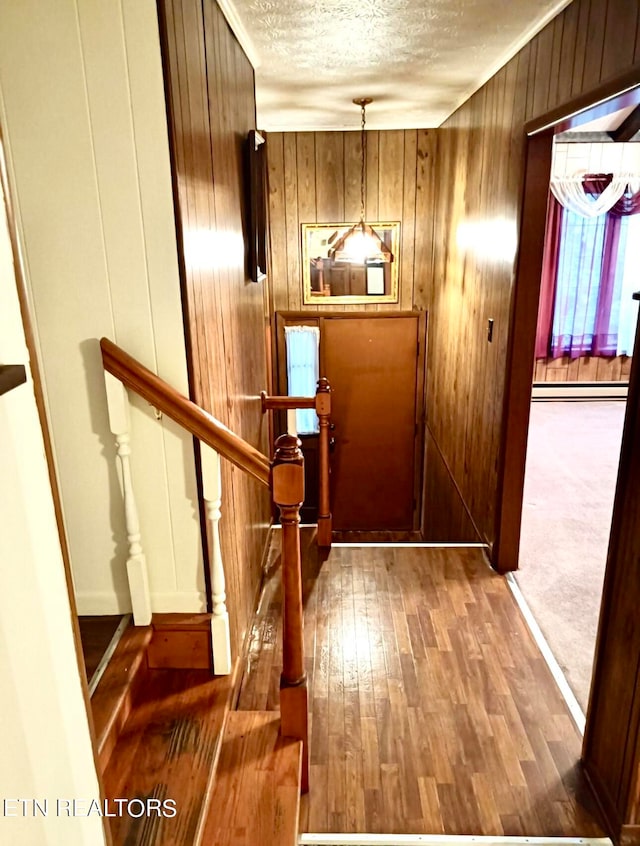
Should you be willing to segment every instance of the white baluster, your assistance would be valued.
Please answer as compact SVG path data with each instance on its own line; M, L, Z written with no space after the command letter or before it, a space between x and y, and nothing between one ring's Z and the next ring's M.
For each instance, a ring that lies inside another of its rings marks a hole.
M149 625L151 621L151 602L146 561L142 546L138 515L133 488L130 465L130 456L131 452L129 430L128 398L123 384L110 374L105 372L105 381L110 428L116 439L117 454L120 461L125 518L128 546L127 571L134 621L134 625Z
M287 409L287 433L294 436L297 436L297 418L296 409Z
M225 578L219 535L219 523L221 516L221 472L219 455L206 444L201 443L201 459L203 487L206 515L211 528L210 566L213 604L213 613L211 623L214 673L218 675L229 675L232 670L230 642L229 616L226 605Z

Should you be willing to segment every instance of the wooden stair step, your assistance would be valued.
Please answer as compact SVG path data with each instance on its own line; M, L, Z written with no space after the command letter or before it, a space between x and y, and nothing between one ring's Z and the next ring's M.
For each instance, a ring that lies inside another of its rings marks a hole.
M231 703L232 681L231 676L213 677L205 670L148 669L145 685L121 733L103 777L106 797L112 804L117 797L158 802L171 801L176 815L170 816L155 811L136 818L126 814L109 819L113 846L195 846L220 747L224 720Z
M300 741L283 738L279 735L280 718L278 713L257 711L237 711L228 713L212 794L209 798L209 809L200 840L201 846L293 846L297 843L302 755L302 745Z

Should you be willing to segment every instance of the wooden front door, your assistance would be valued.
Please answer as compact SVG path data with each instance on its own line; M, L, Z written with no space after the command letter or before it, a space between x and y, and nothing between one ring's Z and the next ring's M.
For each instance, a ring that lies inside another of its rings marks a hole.
M345 531L389 531L408 532L418 529L421 463L423 361L419 340L425 336L425 313L364 314L344 313L310 317L307 313L301 323L315 322L320 328L320 375L328 377L332 390L332 434L334 441L331 456L331 505L334 529ZM279 317L280 325L295 323L298 315L285 314ZM311 465L306 474L306 487L314 489L316 481L311 478ZM313 439L303 439L303 450L313 446ZM286 392L286 382L280 388ZM277 335L283 337L283 329Z

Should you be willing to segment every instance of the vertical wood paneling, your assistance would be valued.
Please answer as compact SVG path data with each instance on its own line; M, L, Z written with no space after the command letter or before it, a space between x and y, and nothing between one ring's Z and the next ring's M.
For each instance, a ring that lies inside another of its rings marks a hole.
M322 178L316 179L316 209L318 222L331 222L344 219L344 152L342 134L329 132L316 133L315 154L315 174L322 174Z
M428 405L431 431L483 536L490 544L494 539L496 517L492 493L497 487L497 458L501 435L501 412L504 394L504 367L524 165L524 123L601 80L603 48L615 52L619 25L606 28L606 21L621 15L635 36L637 20L636 5L613 0L607 3L579 0L564 11L438 130L436 225L432 303L426 302L417 277L414 284L414 303L430 309ZM487 318L494 318L494 340L490 346L486 341ZM576 89L584 49L588 50L584 64L585 81ZM416 260L416 274L425 262Z
M316 188L315 139L315 134L309 132L297 133L296 140L296 163L298 190L298 215L300 222L315 221L317 217L316 194Z
M581 91L587 91L595 86L602 78L602 59L604 47L604 41L607 7L608 3L601 0L591 0L590 5L585 48L585 57Z
M549 71L550 81L548 103L548 109L556 106L559 101L558 91L560 78L560 65L562 57L564 21L564 16L558 16L553 22L553 39L550 69ZM568 45L564 44L565 48Z
M633 63L639 10L638 3L632 2L623 5L611 3L606 8L605 37L602 59L601 78L606 79L612 76L619 71L624 69Z
M527 92L525 114L526 120L530 120L535 113L534 106L534 93L536 74L536 67L538 47L538 39L534 39L527 45L528 49L529 58L527 80Z
M268 197L269 208L274 210L269 229L269 258L272 279L287 279L287 237L286 214L285 181L284 138L282 134L269 136L269 154L267 163ZM272 308L277 309L276 302L272 300ZM273 296L273 285L270 290ZM284 307L289 307L287 302Z
M406 130L404 134L404 143L403 204L402 211L398 219L401 220L401 250L399 271L402 282L400 288L400 309L409 310L413 305L413 289L415 277L415 263L413 259L415 248L416 194L417 182L417 131ZM433 204L433 192L431 198Z
M552 81L549 72L552 57L554 28L552 22L537 36L536 71L532 81L534 86L533 115L543 114L548 108L550 86Z
M557 102L564 102L571 97L574 66L576 59L576 45L579 11L579 5L574 3L567 8L564 20L558 77L557 94Z
M344 209L345 215L344 220L355 221L359 219L361 204L361 161L360 132L346 132L342 134L343 140L345 176L344 189Z
M415 209L415 236L413 270L413 303L419 307L428 310L431 297L433 254L434 247L433 240L435 161L435 146L436 132L427 130L418 130L416 136Z
M366 187L365 200L366 218L369 220L379 220L379 195L380 173L379 144L379 139L380 133L377 131L367 131L366 168Z
M591 357L587 358L571 359L567 356L554 359L537 359L535 365L534 382L572 382L576 381L593 382L628 381L623 372L628 373L630 365L630 357L624 356L605 358Z
M301 224L319 222L356 222L360 214L360 183L361 161L360 133L351 132L271 133L268 139L268 153L273 300L275 310L318 310L315 305L302 306L301 250ZM401 224L401 249L398 257L400 284L399 303L339 306L323 302L323 309L377 311L411 309L417 301L421 309L428 300L428 288L431 282L433 252L434 174L436 130L400 131L367 131L367 163L366 206L368 219L398 220ZM414 293L414 283L420 287L418 301ZM282 238L283 226L286 233L286 245Z
M244 227L245 214L243 147L248 131L255 127L254 72L214 0L165 0L160 4L178 221L184 245L183 268L184 300L191 345L194 400L263 452L267 449L266 425L260 409L259 392L267 388L266 349L257 339L264 338L264 289L246 279ZM223 501L220 528L234 651L240 646L252 614L261 578L261 562L271 510L266 492L244 473L223 462ZM278 173L284 169L283 145L269 166ZM272 180L280 194L271 194L271 202L284 207L284 187ZM287 229L286 220L274 232L283 240Z
M578 8L578 19L577 30L575 40L575 53L572 82L571 95L575 96L583 90L583 85L584 67L586 59L586 46L588 31L588 24L590 12L590 0L584 0L580 3L572 3L571 5Z
M300 279L301 268L300 235L298 200L297 140L296 135L288 134L283 137L284 153L285 197L285 205L287 240L287 265L285 277L272 279L272 286L274 293L274 301L277 311L286 308L297 311L302 305L301 285L292 284L292 280ZM269 156L269 146L267 150Z
M378 213L379 219L388 221L401 220L403 211L404 163L404 131L388 131L379 133L379 149L378 206Z

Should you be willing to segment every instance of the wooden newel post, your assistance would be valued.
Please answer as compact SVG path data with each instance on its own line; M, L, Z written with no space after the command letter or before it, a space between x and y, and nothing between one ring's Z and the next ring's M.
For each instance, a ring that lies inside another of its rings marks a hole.
M280 686L281 731L283 736L300 739L303 743L302 792L308 791L308 704L306 675L304 666L302 585L300 544L299 511L304 499L304 462L299 439L287 434L278 437L272 468L272 488L273 498L280 511L282 531L283 631L283 667Z
M323 377L318 381L316 396L316 410L319 420L319 497L317 542L319 547L330 547L332 539L332 517L330 507L329 467L330 427L331 401L331 390L328 380Z

